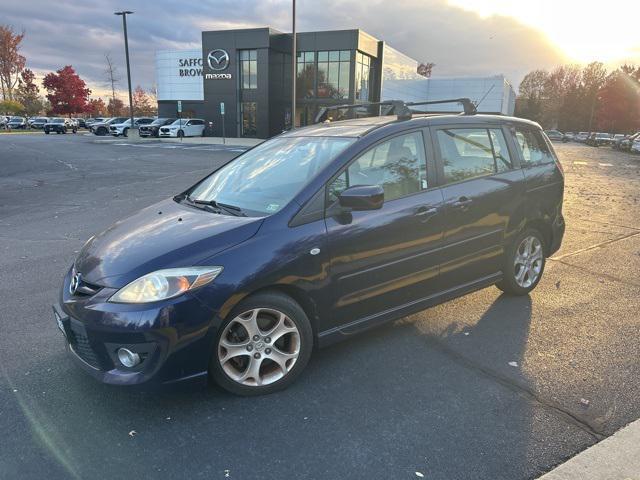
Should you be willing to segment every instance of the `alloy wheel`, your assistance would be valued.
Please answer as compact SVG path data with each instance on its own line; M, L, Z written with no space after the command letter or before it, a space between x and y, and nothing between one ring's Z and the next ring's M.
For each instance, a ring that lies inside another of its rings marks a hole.
M271 384L281 379L291 371L297 360L300 353L301 335L294 322L285 313L269 308L256 308L247 311L233 318L225 328L219 340L217 350L217 358L223 370L228 377L238 383L247 386L263 386Z
M518 285L523 288L528 288L537 281L542 269L543 261L543 251L541 242L536 236L527 236L521 242L516 251L514 262L514 268L515 280Z

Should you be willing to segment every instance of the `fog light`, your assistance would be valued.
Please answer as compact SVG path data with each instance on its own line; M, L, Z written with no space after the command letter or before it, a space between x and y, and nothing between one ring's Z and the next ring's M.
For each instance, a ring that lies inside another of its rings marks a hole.
M130 368L134 367L140 363L140 356L136 353L126 348L119 348L117 352L118 359L123 366Z

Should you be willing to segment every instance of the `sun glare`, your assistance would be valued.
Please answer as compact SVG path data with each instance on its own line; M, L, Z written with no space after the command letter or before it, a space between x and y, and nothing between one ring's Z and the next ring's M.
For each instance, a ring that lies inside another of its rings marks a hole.
M476 13L485 18L492 15L502 15L514 18L519 21L540 31L571 61L586 63L591 61L640 63L640 31L637 27L637 6L635 0L610 0L604 3L593 0L534 0L522 1L492 0L448 0L450 4Z

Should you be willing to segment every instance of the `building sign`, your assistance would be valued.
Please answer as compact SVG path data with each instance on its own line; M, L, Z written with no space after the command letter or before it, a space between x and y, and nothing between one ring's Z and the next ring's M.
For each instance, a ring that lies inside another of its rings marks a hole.
M156 52L156 73L157 97L159 101L174 101L178 100L189 101L204 101L203 90L203 53L201 49L193 49L191 50L165 50Z
M196 76L201 77L203 72L202 65L202 58L198 57L196 58L191 57L191 58L178 58L179 76L182 77L191 77Z
M214 49L209 52L207 56L207 63L210 69L216 72L221 72L227 69L230 63L230 57L227 51L222 49ZM220 79L231 79L232 77L231 73L205 73L205 79L215 80Z

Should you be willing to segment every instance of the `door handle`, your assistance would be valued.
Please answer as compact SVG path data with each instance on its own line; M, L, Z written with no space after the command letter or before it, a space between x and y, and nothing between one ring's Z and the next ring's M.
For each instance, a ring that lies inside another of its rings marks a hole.
M461 196L455 201L451 203L451 207L459 209L466 210L473 201L472 199L465 196Z
M439 208L427 205L424 205L417 208L414 214L414 216L418 218L420 223L426 223L438 212Z
M424 206L421 206L416 209L415 216L423 217L426 216L432 215L436 213L437 213L438 209L439 208L435 207L423 205Z

